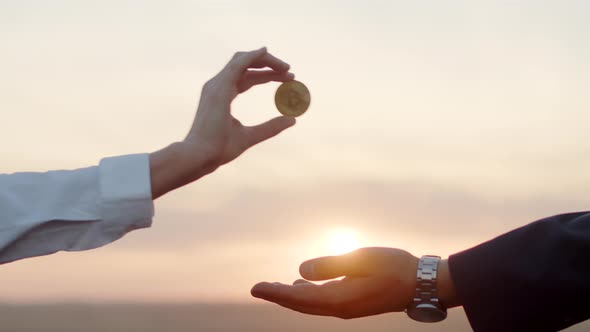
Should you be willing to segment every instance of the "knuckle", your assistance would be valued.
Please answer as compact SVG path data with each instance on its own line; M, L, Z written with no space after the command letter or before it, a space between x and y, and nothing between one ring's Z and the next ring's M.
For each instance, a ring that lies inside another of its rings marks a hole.
M229 63L230 68L233 64L235 67L235 64L241 60L246 53L244 52L235 52L230 62Z
M203 92L208 92L206 91L212 90L214 83L214 78L213 78L209 80L203 85L203 89L202 87Z
M240 68L240 63L244 60L242 60L245 53L246 52L236 52L232 57L230 61L229 61L224 69L224 72L228 72L230 73L238 71Z
M214 77L205 83L202 89L202 97L204 97L212 99L219 99L221 96L221 90L219 86L218 78Z
M214 93L216 89L215 88L216 83L214 78L212 79L211 79L204 84L202 90L202 95L207 96L208 96Z
M240 69L240 62L237 60L231 60L226 66L223 72L225 76L232 76L236 74Z

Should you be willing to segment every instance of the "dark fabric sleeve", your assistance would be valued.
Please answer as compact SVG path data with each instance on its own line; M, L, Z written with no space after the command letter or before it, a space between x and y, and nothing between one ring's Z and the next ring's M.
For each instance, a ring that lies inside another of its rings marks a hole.
M557 331L590 318L590 212L581 212L554 216L540 220L500 236L492 240L451 256L449 262L451 276L454 282L458 298L462 301L464 309L475 332L488 331Z

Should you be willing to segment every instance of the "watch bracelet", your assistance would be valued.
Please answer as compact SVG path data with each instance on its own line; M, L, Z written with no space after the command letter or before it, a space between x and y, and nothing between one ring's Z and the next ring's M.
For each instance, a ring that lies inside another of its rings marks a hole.
M440 303L438 297L437 285L438 275L438 264L440 260L440 257L427 255L421 257L418 264L416 291L413 301L414 303L429 302L436 302Z

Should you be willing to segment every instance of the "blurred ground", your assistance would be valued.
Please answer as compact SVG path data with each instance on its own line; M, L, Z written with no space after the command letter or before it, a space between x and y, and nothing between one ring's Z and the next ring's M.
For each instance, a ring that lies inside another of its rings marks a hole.
M233 304L229 305L215 304L164 304L160 305L112 304L56 304L52 305L0 305L0 330L14 332L35 331L54 332L83 331L87 332L104 331L178 332L185 331L241 331L245 332L264 331L346 332L351 331L402 331L407 332L430 331L448 331L459 332L471 330L460 309L451 310L447 320L439 324L423 324L414 322L406 318L404 314L390 314L354 320L342 320L334 318L308 316L294 312L270 304L250 305ZM590 324L585 323L568 329L570 332L590 330Z

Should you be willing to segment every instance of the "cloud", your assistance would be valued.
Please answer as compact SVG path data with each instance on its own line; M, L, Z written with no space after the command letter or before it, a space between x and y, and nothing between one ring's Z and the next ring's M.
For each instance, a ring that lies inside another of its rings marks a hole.
M118 245L131 249L150 249L154 250L203 247L210 248L212 244L256 242L267 243L281 242L313 234L313 230L329 224L338 224L381 232L412 234L429 234L433 236L449 238L489 238L546 216L566 212L582 210L589 205L586 199L574 197L554 197L548 195L519 199L504 197L489 197L484 194L465 191L460 188L453 188L421 183L383 183L371 181L317 183L293 188L246 189L229 194L222 203L208 209L188 209L176 210L169 206L157 206L154 227L129 236ZM186 191L174 199L190 199L190 193Z

